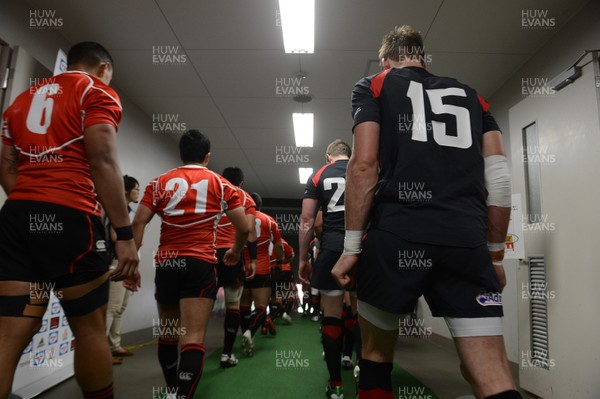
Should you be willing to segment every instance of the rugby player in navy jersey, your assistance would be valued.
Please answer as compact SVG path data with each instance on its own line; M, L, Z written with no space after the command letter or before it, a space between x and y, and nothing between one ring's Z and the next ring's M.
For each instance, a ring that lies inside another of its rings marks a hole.
M341 319L344 299L344 290L339 287L331 274L331 270L342 253L344 237L344 198L346 170L351 149L347 143L338 139L329 145L326 152L327 164L310 177L306 186L302 207L301 227L299 231L299 250L300 254L299 277L305 284L310 280L311 287L319 290L323 309L322 332L322 342L329 374L329 383L326 388L327 397L333 399L343 398L343 391L341 373L341 361L343 341L343 324ZM319 209L322 210L323 227L319 253L313 268L308 259L309 245L314 236L315 218Z
M394 397L391 380L394 347L397 339L400 315L411 312L420 296L424 295L434 316L444 317L454 340L461 362L461 370L477 398L498 399L520 398L510 373L502 333L502 313L501 291L505 280L502 264L504 245L510 212L510 177L501 134L486 102L472 89L454 79L435 76L425 69L422 35L407 26L394 29L384 36L379 56L385 69L379 74L360 80L354 87L352 99L354 151L348 165L346 185L346 211L344 253L332 271L341 286L348 286L356 279L359 318L363 342L363 358L360 362L359 399L390 399Z

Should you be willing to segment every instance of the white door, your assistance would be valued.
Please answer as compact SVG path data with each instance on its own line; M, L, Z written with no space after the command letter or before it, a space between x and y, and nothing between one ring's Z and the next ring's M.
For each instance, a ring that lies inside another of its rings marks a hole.
M524 231L527 257L540 256L543 261L534 266L534 277L530 277L530 264L522 263L518 266L519 306L519 374L521 387L543 398L600 398L600 359L598 303L600 303L600 251L600 124L596 65L592 63L583 68L583 75L573 83L554 93L544 90L533 91L536 95L528 97L509 110L513 182L513 192L523 195ZM545 264L545 282L543 270Z

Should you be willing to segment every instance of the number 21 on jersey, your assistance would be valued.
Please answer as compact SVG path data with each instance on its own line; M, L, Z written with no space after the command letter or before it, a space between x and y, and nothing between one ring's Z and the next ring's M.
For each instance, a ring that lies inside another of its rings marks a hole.
M169 201L163 210L165 215L175 216L178 215L183 215L186 211L186 209L178 209L177 206L186 196L190 188L196 192L195 201L194 214L201 214L206 213L208 189L208 180L202 180L190 186L185 179L176 177L169 180L168 181L165 186L165 190L175 190Z

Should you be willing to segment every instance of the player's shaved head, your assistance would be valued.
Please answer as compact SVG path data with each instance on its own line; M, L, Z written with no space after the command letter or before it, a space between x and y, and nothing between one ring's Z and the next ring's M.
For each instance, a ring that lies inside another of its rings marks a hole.
M400 27L396 27L384 36L382 42L379 52L379 59L387 59L398 62L401 59L412 59L423 60L424 56L423 39L420 33L408 25L404 25Z
M210 140L198 130L192 129L184 133L181 138L179 144L181 160L185 163L204 163L206 157L210 150Z
M107 63L111 65L111 68L114 65L113 60L109 52L101 45L95 42L81 42L71 47L67 56L67 68L71 67L75 65L80 65L89 68L93 68L102 63Z
M262 198L257 192L253 192L252 194L251 192L251 197L254 201L256 205L256 209L259 210L262 208Z
M244 179L244 175L242 169L236 166L232 166L234 167L228 167L223 170L222 176L234 185L239 186L243 183Z
M333 158L341 156L345 156L350 157L352 152L350 145L344 141L340 139L336 139L336 140L329 144L326 151L326 155L327 155Z

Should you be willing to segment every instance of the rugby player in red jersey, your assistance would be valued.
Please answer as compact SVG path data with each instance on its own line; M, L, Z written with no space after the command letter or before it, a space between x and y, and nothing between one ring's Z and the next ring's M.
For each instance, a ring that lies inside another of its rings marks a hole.
M283 259L281 263L277 262L275 251L272 251L270 259L271 264L272 290L270 305L270 311L269 318L273 323L280 315L287 324L292 324L291 311L297 299L297 291L294 283L294 279L292 269L292 264L295 254L293 249L286 240L282 237L281 241L283 248Z
M250 195L242 189L244 182L244 174L240 167L226 167L223 172L222 176L235 186L242 202L250 231L247 246L250 254L248 263L244 264L242 257L236 265L226 265L223 261L223 256L234 244L235 229L225 214L219 222L217 230L217 252L218 262L217 269L219 286L224 288L224 293L226 308L224 323L224 346L219 365L224 368L233 367L238 364L238 360L233 353L233 348L241 320L240 311L240 301L243 289L243 284L246 279L250 280L254 277L256 261L256 233L254 228L255 222L256 205Z
M136 244L140 246L143 239L144 228L156 213L162 218L159 248L155 257L156 277L156 297L160 319L159 326L172 326L181 327L160 329L158 356L169 390L176 388L178 397L192 398L203 370L205 349L204 342L207 325L217 292L216 227L221 216L225 213L235 228L235 240L232 247L225 252L223 260L226 265L237 264L248 236L249 228L237 189L219 175L206 167L210 159L210 140L197 130L190 130L181 137L179 147L183 166L170 170L149 183L136 213L133 225ZM181 348L178 361L178 342Z
M107 399L113 397L111 356L106 337L106 307L108 296L108 260L105 234L101 219L101 203L112 222L117 235L115 250L120 263L111 274L113 280L129 279L129 285L134 291L139 283L138 259L127 209L122 176L117 160L116 135L122 109L118 95L109 85L113 75L113 61L107 50L98 43L84 42L72 46L67 57L67 72L46 80L19 95L4 114L0 168L0 183L9 197L0 212L0 397L5 398L10 392L15 369L23 351L39 328L52 290L60 301L76 340L74 369L76 378L86 398Z
M266 311L271 293L270 264L269 245L273 244L273 249L277 260L282 261L283 257L283 249L281 243L281 235L275 219L266 214L256 211L255 227L257 238L256 272L253 279L245 282L240 307L240 311L242 318L241 324L243 333L242 340L244 351L247 356L252 356L254 352L253 340L256 332L266 321L267 315ZM262 199L254 192L253 197L258 210L262 207ZM249 250L245 248L244 255L246 262L250 262ZM251 313L252 301L256 309Z

